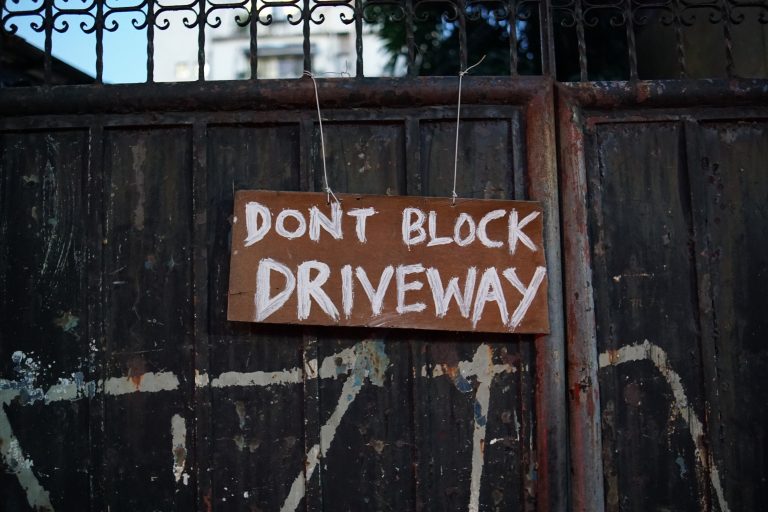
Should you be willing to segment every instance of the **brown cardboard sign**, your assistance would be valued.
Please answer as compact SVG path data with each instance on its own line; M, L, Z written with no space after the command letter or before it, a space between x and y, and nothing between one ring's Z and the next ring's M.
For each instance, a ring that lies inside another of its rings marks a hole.
M326 194L265 191L238 191L235 196L228 309L228 319L234 321L320 325L384 327L489 332L547 333L549 329L547 310L547 277L542 235L543 211L536 202L466 199L438 198L339 194L340 201L328 203Z

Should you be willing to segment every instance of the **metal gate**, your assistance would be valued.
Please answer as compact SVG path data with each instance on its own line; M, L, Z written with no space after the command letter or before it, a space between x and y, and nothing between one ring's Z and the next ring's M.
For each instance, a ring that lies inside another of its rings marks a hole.
M39 86L0 89L0 484L1 510L426 510L757 510L768 493L764 423L766 379L766 257L765 80L734 78L764 63L738 57L755 34L739 38L739 12L764 21L765 7L735 4L544 2L447 2L458 71L472 62L472 29L488 16L528 30L506 29L506 77L464 77L459 148L459 196L530 199L544 203L551 335L531 336L248 325L226 321L230 225L235 189L321 190L318 118L311 80L258 80L259 26L269 24L256 9L242 20L251 37L251 79L238 82L204 82L206 32L223 9L242 9L245 4L143 2L129 7L99 0L77 9L41 0L25 12L3 4L3 28L24 16L39 16L45 40ZM298 10L293 19L302 28L304 69L312 68L311 27L322 22L316 9L339 8L355 28L356 78L319 80L330 183L337 192L449 196L453 169L457 78L425 76L420 25L435 2L306 2L263 3ZM147 33L147 84L104 85L102 40L115 13L130 13ZM154 35L169 10L190 13L185 25L198 32L198 82L154 84ZM95 33L95 84L58 86L61 68L50 51L60 16L93 19L80 28ZM363 79L363 26L381 9L392 23L401 23L407 77ZM682 78L712 71L694 51L703 32L692 13L702 13L722 32L722 80L642 80L650 69ZM670 61L648 68L655 54L650 38L673 48ZM620 59L595 44L618 30ZM5 37L3 51L17 43Z

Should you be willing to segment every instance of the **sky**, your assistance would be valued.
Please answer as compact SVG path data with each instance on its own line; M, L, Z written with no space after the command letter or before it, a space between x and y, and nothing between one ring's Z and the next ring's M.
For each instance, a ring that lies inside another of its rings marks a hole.
M146 29L136 30L131 23L132 16L128 13L113 17L118 23L118 29L114 32L103 31L104 60L103 78L105 83L127 83L144 82L146 78ZM93 24L88 18L81 16L67 16L70 25L69 30L64 33L53 32L52 45L53 56L92 76L96 75L95 66L95 33L85 34L78 25L82 22ZM8 30L12 22L19 28L16 34L40 49L44 47L45 34L36 32L30 27L30 23L39 22L39 18L32 16L11 18L5 25ZM34 9L40 6L41 0L19 0L19 2L6 2L6 8L10 11ZM84 0L69 0L66 8L75 8L91 3ZM125 3L118 0L115 4Z

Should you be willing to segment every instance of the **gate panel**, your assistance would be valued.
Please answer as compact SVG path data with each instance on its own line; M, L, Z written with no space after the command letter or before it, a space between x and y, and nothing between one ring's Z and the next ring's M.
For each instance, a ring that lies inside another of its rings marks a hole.
M89 468L87 500L94 509L263 510L513 510L565 510L562 369L558 281L557 200L552 162L551 84L544 80L467 80L463 95L458 192L461 197L532 198L544 200L553 335L536 337L251 325L225 321L233 190L242 189L312 190L322 186L319 132L310 88L286 101L280 84L261 87L247 103L274 110L213 112L202 109L181 112L75 115L60 103L58 116L4 117L0 122L5 138L14 138L19 128L54 131L60 127L81 127L80 157L65 160L88 168L83 194L92 217L83 227L90 272L77 274L90 320L85 354L95 360L91 394L80 392L60 403L82 408L94 437L82 445L97 456ZM451 194L455 132L455 80L430 79L428 93L397 97L386 84L346 102L350 93L331 82L321 88L330 182L338 192ZM40 411L16 399L7 411L28 415L32 426L54 406L39 403ZM30 494L11 477L9 494L23 511ZM3 252L4 288L21 298L20 286L9 287L12 252ZM53 509L72 506L70 495L51 494ZM41 458L33 440L24 439L23 453ZM17 213L3 205L4 227ZM6 157L17 181L18 157ZM71 369L45 375L54 381ZM3 195L10 179L4 163ZM379 106L375 115L362 107Z
M703 418L695 268L693 264L690 200L688 196L682 125L674 123L638 123L627 124L600 124L588 132L595 158L588 160L590 227L598 356L619 362L622 354L646 349L627 348L647 341L648 350L666 354L667 363L677 374L696 415ZM634 363L611 365L599 370L606 510L652 510L662 508L692 510L700 507L698 496L707 496L707 482L697 469L696 447L682 414L675 406L675 388L671 387L669 376L659 372L652 361L644 358Z
M137 129L109 129L104 132L104 189L106 212L103 245L104 328L106 338L105 381L103 390L104 482L105 505L112 510L171 509L191 508L194 497L188 484L191 462L186 437L194 431L194 418L188 414L193 383L192 239L191 132L186 128Z
M665 83L662 88L651 84L561 87L561 144L570 151L563 154L562 180L565 222L566 300L570 314L569 355L572 436L575 510L645 510L657 508L723 511L749 509L766 493L761 481L743 485L743 477L765 469L764 434L753 429L765 422L765 347L754 340L764 337L765 321L754 308L765 301L758 289L763 290L766 249L764 206L768 181L759 162L765 160L764 110L755 106L765 100L749 83ZM737 449L748 435L753 437L755 450ZM698 106L716 101L735 106L717 109Z

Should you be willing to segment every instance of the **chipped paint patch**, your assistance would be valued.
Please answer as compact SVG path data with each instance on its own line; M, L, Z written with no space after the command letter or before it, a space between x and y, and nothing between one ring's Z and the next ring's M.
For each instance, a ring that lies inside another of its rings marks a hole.
M673 403L683 421L687 423L688 429L696 449L696 454L699 465L707 471L712 486L715 491L721 512L731 512L725 498L718 469L714 461L708 454L708 450L703 443L705 438L704 427L688 399L679 374L672 369L666 352L660 347L644 339L642 344L627 345L618 349L604 352L599 355L599 364L600 368L638 361L651 361L664 378L672 391Z
M179 386L179 381L175 374L171 372L161 372L157 373L144 373L136 376L128 377L116 377L107 379L101 382L104 394L116 396L137 392L150 392L169 391L176 390Z
M187 455L186 442L187 431L185 419L178 414L174 414L171 419L172 454L173 462L172 470L176 483L183 479Z
M254 372L224 372L212 380L210 385L215 388L232 387L263 386L293 384L297 384L303 382L303 371L299 368L292 368L294 369L271 372L258 371Z
M65 332L74 334L74 329L78 327L79 323L79 317L73 315L71 311L67 311L65 312L61 312L59 316L54 320L54 324Z

